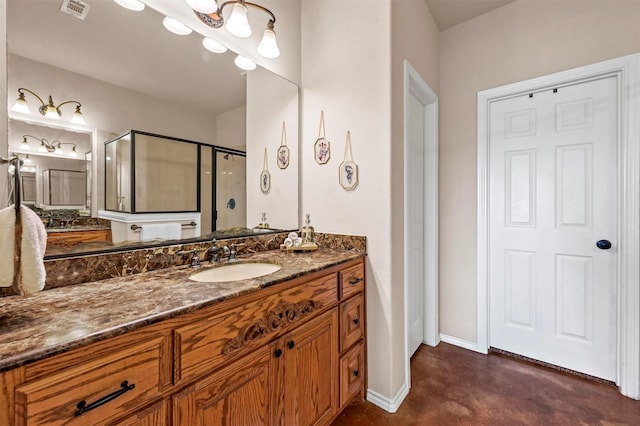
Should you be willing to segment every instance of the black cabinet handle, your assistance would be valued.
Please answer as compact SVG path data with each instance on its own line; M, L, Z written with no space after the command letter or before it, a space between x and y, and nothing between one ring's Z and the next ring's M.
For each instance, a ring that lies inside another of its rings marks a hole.
M295 345L294 341L289 341L287 344L287 345L289 349L293 349Z
M352 322L353 322L354 325L358 325L359 321L359 320L358 318L354 318Z
M598 240L596 244L597 247L602 250L607 250L611 248L612 246L611 242L607 240Z
M274 352L275 357L278 358L282 355L282 349L277 348Z
M349 281L349 284L353 286L363 281L363 278L357 277L359 278L354 278Z
M74 413L76 417L101 406L117 398L127 392L135 388L135 384L129 384L126 380L121 383L121 388L118 390L111 393L88 405L85 400L80 401L77 405L78 410Z
M355 370L354 369L353 374L354 377L358 377L359 375L359 370Z

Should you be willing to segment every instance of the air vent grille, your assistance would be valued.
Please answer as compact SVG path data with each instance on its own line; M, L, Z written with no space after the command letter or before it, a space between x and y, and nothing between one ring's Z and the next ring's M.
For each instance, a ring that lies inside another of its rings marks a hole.
M88 14L91 7L90 5L80 0L63 0L60 10L79 19L84 20Z

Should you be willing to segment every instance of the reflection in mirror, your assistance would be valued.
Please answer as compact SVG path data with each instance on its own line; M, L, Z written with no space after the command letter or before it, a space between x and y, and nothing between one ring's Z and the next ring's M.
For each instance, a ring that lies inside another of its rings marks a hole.
M91 151L91 135L87 133L72 131L58 127L46 126L14 119L10 119L8 129L9 152L22 157L24 161L22 169L22 190L24 203L34 207L41 216L48 216L45 211L55 209L78 210L88 215L90 207L88 203L87 184L87 163L84 155Z
M262 123L256 126L247 115L249 90L246 86L246 73L237 69L233 63L234 53L214 54L201 47L202 35L195 33L179 37L166 31L162 25L162 15L147 6L143 12L135 13L122 8L112 1L94 1L85 21L61 12L59 2L35 0L7 0L8 78L8 107L13 106L20 87L26 87L43 96L52 95L56 101L71 99L81 102L85 125L70 124L73 107L64 108L60 123L68 123L69 129L85 131L90 139L91 147L77 153L82 158L90 154L92 161L87 161L87 204L76 215L90 214L99 226L98 211L105 209L105 142L132 128L247 152L247 158L260 155L265 147L247 143L247 132L260 135L271 143L279 144L279 132L264 132ZM297 228L297 163L293 164L286 171L292 178L280 179L277 193L292 195L285 211L276 211L264 202L265 198L255 194L255 174L260 172L248 166L244 176L249 176L251 191L245 191L252 208L246 210L243 226L250 229L260 222L259 212L266 212L272 225L287 229ZM202 209L202 235L208 235L225 223L225 214L232 211L237 219L242 216L241 196L225 195L225 190L210 186L201 178L200 195L203 204L218 206L217 211ZM284 101L280 93L270 93L271 106L285 102L298 106L298 87L262 68L267 87L289 86ZM277 128L285 119L291 131L288 144L296 150L298 109L285 116L272 117ZM217 159L207 164L205 154L201 160L200 177L216 173ZM42 117L11 112L11 117L41 123L51 121ZM79 245L75 247L76 252L104 249ZM36 205L42 192L36 175ZM38 101L26 94L33 113ZM249 103L254 99L268 100L261 94L249 96ZM76 222L55 220L54 226ZM62 165L51 169L73 170ZM125 204L130 201L126 199L114 201ZM230 208L233 197L237 207ZM236 222L228 222L234 229Z

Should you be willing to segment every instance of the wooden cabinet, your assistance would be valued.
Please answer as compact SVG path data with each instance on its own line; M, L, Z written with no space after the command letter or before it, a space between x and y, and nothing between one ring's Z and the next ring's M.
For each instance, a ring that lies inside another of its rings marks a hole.
M329 425L346 404L364 399L366 384L365 308L364 261L359 259L213 305L24 366L0 374L0 424L31 425L77 424L82 425L263 425L286 426Z
M339 404L338 395L338 323L337 312L335 308L316 319L305 324L284 336L274 345L274 359L273 376L278 392L274 393L272 421L273 425L313 425L328 424L338 411Z
M20 385L16 390L16 410L17 424L44 424L48 425L69 424L97 424L122 415L142 406L161 394L160 369L160 354L162 350L163 338L156 338L130 347L114 353L61 371L52 375Z
M111 242L112 238L111 229L94 229L92 230L64 231L65 232L47 232L47 244L51 246L57 246L67 248L75 246L82 243L100 241L105 242Z
M168 416L169 410L169 400L161 400L132 414L120 419L115 420L107 423L107 426L164 426L170 424Z
M269 424L270 408L269 404L270 390L270 364L271 358L269 347L265 346L236 362L187 387L173 397L173 425L207 426L212 425L265 425Z

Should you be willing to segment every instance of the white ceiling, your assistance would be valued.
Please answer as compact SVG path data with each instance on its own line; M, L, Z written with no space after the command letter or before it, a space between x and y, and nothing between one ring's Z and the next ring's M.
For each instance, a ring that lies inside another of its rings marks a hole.
M425 0L438 27L442 31L461 23L479 16L510 3L516 0Z
M148 7L143 12L133 12L118 6L113 0L83 0L92 6L85 21L59 11L63 0L7 0L7 35L9 52L165 100L191 106L216 114L244 105L246 101L246 87L244 73L233 64L234 54L230 51L224 54L216 54L206 51L201 44L202 37L194 32L187 36L177 36L165 30L162 24L162 15Z

